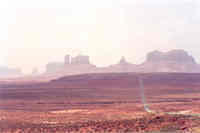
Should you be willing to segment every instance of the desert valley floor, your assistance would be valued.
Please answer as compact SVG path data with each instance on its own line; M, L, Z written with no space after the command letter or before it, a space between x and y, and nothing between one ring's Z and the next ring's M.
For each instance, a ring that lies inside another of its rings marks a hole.
M103 74L87 74L63 77L58 79L47 82L16 82L18 81L4 82L0 82L0 133L66 133L70 132L74 133L78 132L85 133L91 132L104 133L112 132L113 133L121 133L125 132L130 133L151 133L155 132L168 133L200 133L200 105L200 74L190 73L142 73L105 73ZM146 103L153 112L151 113L145 112L142 96L145 95ZM144 91L141 87L139 79L143 81ZM179 112L177 113L165 113L168 112Z

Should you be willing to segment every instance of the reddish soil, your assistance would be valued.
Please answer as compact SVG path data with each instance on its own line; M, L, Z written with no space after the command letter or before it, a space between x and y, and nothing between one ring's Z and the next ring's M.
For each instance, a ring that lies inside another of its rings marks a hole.
M199 128L200 119L197 117L182 115L167 115L162 112L173 112L184 111L187 115L196 113L200 113L200 74L172 73L151 73L147 74L131 73L109 73L105 74L88 74L64 77L47 83L18 83L0 84L0 132L3 133L41 133L47 133L56 132L60 133L69 132L149 132L153 131L172 132L198 132ZM145 90L145 94L148 104L152 110L161 113L153 114L149 114L145 111L141 102L141 97L142 91L139 85L138 78L139 77L143 79Z

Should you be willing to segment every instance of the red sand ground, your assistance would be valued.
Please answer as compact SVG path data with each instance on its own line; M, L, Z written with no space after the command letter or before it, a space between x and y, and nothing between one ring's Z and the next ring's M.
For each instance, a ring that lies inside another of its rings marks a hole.
M200 113L200 74L186 74L182 73L178 74L162 73L143 74L129 73L112 73L108 74L89 74L65 77L48 83L36 83L26 84L20 83L0 84L0 133L50 133L55 132L59 133L72 132L141 132L149 132L156 131L173 133L174 132L200 132L200 118L183 115L167 115L162 112L181 111L186 114ZM138 79L139 75L143 79L145 88L145 95L151 109L161 113L154 114L150 114L144 111L143 105L141 102L141 89L138 83Z

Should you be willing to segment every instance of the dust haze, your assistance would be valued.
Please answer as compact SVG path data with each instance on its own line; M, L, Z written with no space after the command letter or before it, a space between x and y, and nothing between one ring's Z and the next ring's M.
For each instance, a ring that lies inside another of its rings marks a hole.
M5 1L0 1L0 49L0 133L89 133L99 133L103 132L110 133L147 133L154 132L199 133L200 129L200 62L199 45L200 41L199 37L200 27L200 2L197 0L175 0L171 1L151 0L36 0L7 0Z

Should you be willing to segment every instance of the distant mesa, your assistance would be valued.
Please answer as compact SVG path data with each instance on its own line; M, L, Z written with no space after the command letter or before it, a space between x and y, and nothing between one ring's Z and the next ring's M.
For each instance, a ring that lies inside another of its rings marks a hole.
M136 70L136 65L130 63L124 58L126 57L121 57L120 61L116 64L106 67L97 67L94 65L90 63L90 57L86 55L79 55L75 57L71 57L70 55L66 55L64 58L64 62L56 62L48 63L46 66L46 74L63 75L73 75L87 73L109 73L116 72L114 73L125 72L132 72Z
M182 50L171 50L173 51L166 52L154 51L147 54L147 59L143 65L142 66L145 72L200 72L200 68L198 64L196 62L193 57L189 55L186 51Z
M94 65L90 63L90 57L86 55L79 55L75 57L71 57L70 55L66 55L64 58L64 62L56 62L48 63L46 66L46 74L53 74L58 76L72 75L88 73L111 73L132 72L140 72L144 73L153 72L182 72L187 73L200 72L200 65L196 62L194 58L185 51L180 49L176 49L178 50L174 50L167 52L153 51L147 54L146 61L140 64L136 65L128 62L125 57L122 56L118 63L105 67L97 67Z
M67 54L64 58L63 62L51 62L46 65L46 69L45 73L41 74L38 74L38 72L37 68L33 69L32 74L35 78L35 76L39 79L53 79L64 76L70 75L74 75L90 73L118 73L133 72L144 73L163 72L167 72L196 73L200 73L200 64L198 64L192 56L188 54L185 50L177 49L176 50L172 50L168 52L154 51L151 52L147 54L146 59L143 63L139 64L133 64L127 61L125 57L123 55L120 60L116 63L106 67L98 67L90 62L90 57L86 55L80 55L73 57L71 55ZM0 67L0 78L3 77L3 78L8 77L23 76L21 70L19 69L10 68L6 67Z
M81 55L79 55L75 57L71 57L70 55L66 55L65 58L65 63L63 64L68 65L77 65L86 64L90 64L89 56Z
M193 57L189 55L188 54L186 51L182 50L171 50L173 51L165 52L156 51L150 52L147 56L147 62L167 62L176 63L180 63L184 64L185 63L196 64L196 63Z
M90 61L90 60L89 56L83 55L79 55L75 57L71 57L70 55L66 55L64 59L64 62L52 62L47 64L46 67L46 73L53 73L58 72L59 74L59 72L67 74L78 74L84 71L84 69L87 73L87 71L91 71L92 69L93 68L97 66L91 64Z
M71 64L74 65L80 65L84 64L89 65L90 64L89 57L90 56L77 55L79 56L73 57L71 59Z

